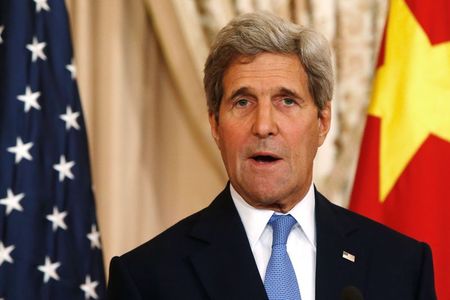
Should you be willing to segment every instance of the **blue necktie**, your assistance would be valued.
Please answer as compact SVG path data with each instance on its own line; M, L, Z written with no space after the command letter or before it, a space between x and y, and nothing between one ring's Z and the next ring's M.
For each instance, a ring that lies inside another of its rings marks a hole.
M292 228L297 222L291 215L279 215L273 214L268 224L272 227L273 231L272 253L266 271L264 283L269 300L301 300L299 288L294 269L286 249L286 245L289 234Z

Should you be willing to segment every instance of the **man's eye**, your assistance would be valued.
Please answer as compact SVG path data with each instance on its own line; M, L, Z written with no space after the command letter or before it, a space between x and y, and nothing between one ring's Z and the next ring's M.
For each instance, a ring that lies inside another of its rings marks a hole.
M240 107L244 107L248 105L249 103L249 101L245 99L241 99L237 101L236 102L236 106Z
M282 100L285 105L290 106L294 105L296 103L295 100L294 100L290 98L285 98Z

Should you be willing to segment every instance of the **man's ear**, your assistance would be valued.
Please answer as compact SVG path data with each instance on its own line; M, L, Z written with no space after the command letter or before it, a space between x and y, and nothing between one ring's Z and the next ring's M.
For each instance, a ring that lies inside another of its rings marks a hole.
M212 137L213 137L215 141L217 146L220 148L219 146L219 142L218 125L218 121L214 112L209 112L209 121Z
M331 101L327 101L324 106L322 110L319 113L319 146L321 146L324 142L331 125Z

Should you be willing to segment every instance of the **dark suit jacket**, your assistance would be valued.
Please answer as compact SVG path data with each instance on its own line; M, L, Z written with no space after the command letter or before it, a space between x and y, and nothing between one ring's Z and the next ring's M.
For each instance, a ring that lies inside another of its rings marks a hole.
M143 245L119 257L114 257L111 262L107 299L267 299L266 293L250 248L244 228L227 187L208 207L183 220ZM402 235L384 226L330 203L326 198L316 191L316 221L317 243L316 270L316 300L329 300L340 299L341 290L348 286L356 286L362 293L365 300L431 300L436 299L435 293L432 260L430 248L425 244ZM354 262L343 258L343 250L355 256Z

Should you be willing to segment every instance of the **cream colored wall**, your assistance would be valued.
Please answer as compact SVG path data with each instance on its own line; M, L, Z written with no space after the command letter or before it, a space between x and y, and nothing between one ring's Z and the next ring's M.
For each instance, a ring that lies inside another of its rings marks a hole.
M70 13L79 84L89 136L91 161L99 221L106 266L113 255L119 255L152 237L178 220L207 205L224 186L226 179L218 152L210 136L202 85L202 67L211 38L229 19L238 14L259 9L269 10L300 23L318 28L331 41L335 55L337 88L333 102L333 130L316 160L316 182L320 190L340 205L346 205L354 173L370 90L371 78L386 7L386 0L324 0L318 1L296 0L101 0L66 0Z

